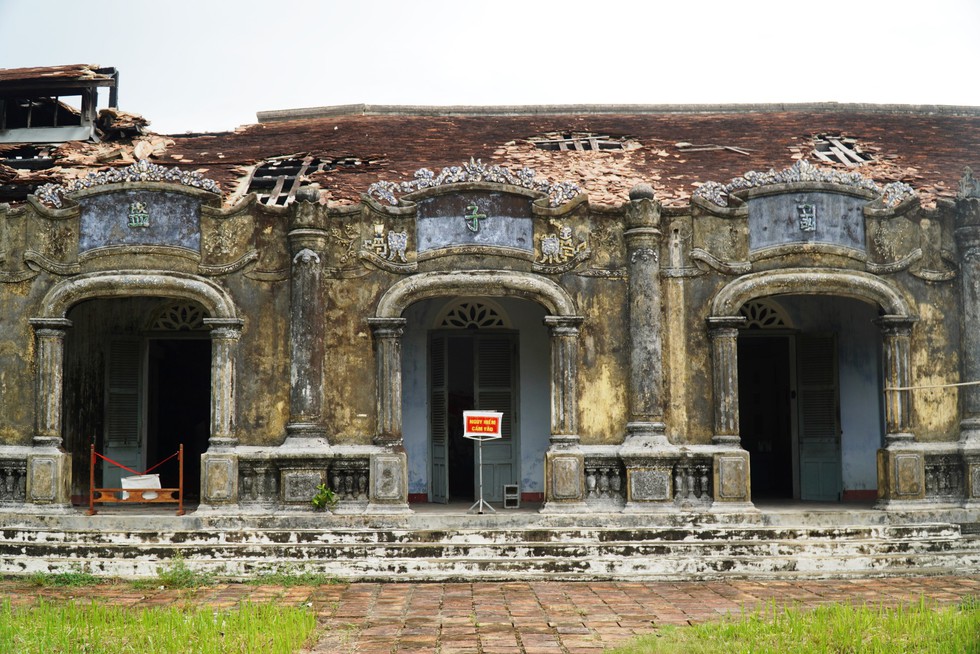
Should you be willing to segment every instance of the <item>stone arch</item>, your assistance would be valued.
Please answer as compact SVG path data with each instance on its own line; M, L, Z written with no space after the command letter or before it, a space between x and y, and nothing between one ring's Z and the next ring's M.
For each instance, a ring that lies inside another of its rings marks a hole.
M847 270L817 270L808 268L757 272L738 278L727 285L716 295L712 304L711 316L716 318L738 316L742 306L747 302L760 297L779 295L804 295L811 294L842 296L877 303L887 315L913 320L915 316L910 303L898 288L887 281L866 272Z
M399 319L407 307L420 300L444 296L499 296L531 299L542 305L554 316L577 316L575 305L569 293L552 280L530 274L507 271L476 270L470 271L424 273L403 279L393 285L381 298L375 316L379 319Z
M135 270L85 274L65 280L54 286L46 295L41 306L40 319L63 319L71 307L84 300L99 298L144 296L153 297L169 297L197 301L207 310L213 320L236 320L237 316L234 302L224 289L204 278L179 272L147 272Z

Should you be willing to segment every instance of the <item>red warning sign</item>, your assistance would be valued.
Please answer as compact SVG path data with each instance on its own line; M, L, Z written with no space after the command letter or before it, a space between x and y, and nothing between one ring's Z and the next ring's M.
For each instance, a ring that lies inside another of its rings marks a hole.
M464 437L476 440L481 440L498 439L502 437L502 412L482 411L464 411Z

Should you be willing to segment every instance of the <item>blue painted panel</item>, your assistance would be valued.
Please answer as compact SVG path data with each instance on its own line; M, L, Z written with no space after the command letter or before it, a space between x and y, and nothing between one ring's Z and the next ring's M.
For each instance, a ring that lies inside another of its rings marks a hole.
M146 245L183 247L196 252L200 250L200 200L192 196L172 192L147 190L127 190L83 197L78 199L81 210L80 252L102 247L126 245ZM145 207L146 226L130 226L132 212Z
M523 196L494 192L469 191L437 196L419 201L417 208L417 240L419 253L454 246L492 246L523 250L529 252L534 252L533 227L531 215L531 200Z
M821 243L847 247L862 251L866 250L863 208L867 203L866 199L841 194L821 192L795 192L784 194L752 198L748 202L750 251L791 243Z

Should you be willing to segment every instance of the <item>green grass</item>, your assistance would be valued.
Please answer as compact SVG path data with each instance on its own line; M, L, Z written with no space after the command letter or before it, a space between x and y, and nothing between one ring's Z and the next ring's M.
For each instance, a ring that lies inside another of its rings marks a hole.
M267 654L291 654L303 647L311 645L316 625L315 614L308 609L272 604L243 604L236 610L218 611L205 607L172 606L164 608L136 608L77 602L55 603L43 601L28 607L12 607L8 599L0 605L0 651L27 654L95 654L172 654L178 652L193 652L197 654L218 654L248 652Z
M717 622L687 627L663 627L655 634L640 637L628 645L611 651L620 654L647 654L682 652L686 654L797 653L925 653L980 654L980 600L973 598L956 606L936 607L923 600L911 606L897 608L839 605L830 605L809 610L793 608L780 609L773 606L766 610Z
M157 578L139 579L132 582L133 588L144 589L162 587L170 589L184 589L197 588L203 586L213 585L217 581L214 575L209 573L196 571L188 567L182 554L178 551L172 558L167 566L161 566L157 568Z
M98 585L105 583L105 579L96 576L78 569L59 573L37 573L30 575L29 580L33 585L40 587L85 587Z
M289 569L258 573L243 580L243 583L251 585L269 585L286 587L331 585L344 582L340 579L325 574L296 571Z

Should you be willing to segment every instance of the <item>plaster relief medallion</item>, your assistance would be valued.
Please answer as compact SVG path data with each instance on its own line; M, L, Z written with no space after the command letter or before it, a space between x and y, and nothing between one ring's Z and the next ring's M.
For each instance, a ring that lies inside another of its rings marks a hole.
M796 205L799 229L805 232L816 232L816 205L808 203L801 203Z
M329 236L331 240L339 246L340 254L337 260L342 264L352 263L357 257L357 244L361 237L357 224L347 223L342 226L333 227L329 231Z
M408 232L390 230L386 232L384 224L375 224L373 228L374 235L372 238L363 240L363 247L360 254L361 259L389 272L405 273L414 271L418 265L409 262L406 253L408 245Z
M541 255L537 262L546 265L558 265L566 263L575 258L580 252L584 252L588 248L585 239L579 239L576 244L571 227L561 226L556 234L543 235L540 240Z
M133 201L130 205L129 210L128 223L128 227L133 228L146 228L150 226L148 204L147 202L139 201Z

